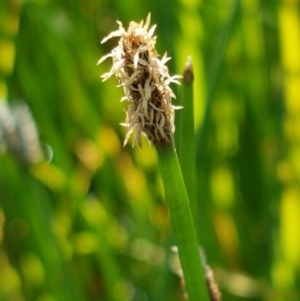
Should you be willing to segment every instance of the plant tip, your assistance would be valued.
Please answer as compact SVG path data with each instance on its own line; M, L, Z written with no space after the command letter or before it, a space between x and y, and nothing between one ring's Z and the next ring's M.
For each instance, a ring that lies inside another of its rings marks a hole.
M189 56L185 65L185 67L183 73L183 79L184 83L188 83L186 84L192 83L194 79L194 75L193 68L192 60L191 56Z

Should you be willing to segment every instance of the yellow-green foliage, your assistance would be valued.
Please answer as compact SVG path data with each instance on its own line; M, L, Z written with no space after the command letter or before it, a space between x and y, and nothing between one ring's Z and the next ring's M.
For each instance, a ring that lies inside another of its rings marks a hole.
M120 19L126 28L131 20L140 21L150 12L153 24L157 24L157 46L159 54L167 50L172 59L169 63L170 74L181 74L187 58L191 54L194 68L194 107L196 139L196 179L193 183L197 203L192 205L197 230L209 264L213 268L224 301L246 300L295 301L300 299L300 185L300 27L299 0L227 0L110 1L106 0L51 1L47 0L0 0L0 301L63 301L104 300L111 301L182 300L183 293L177 273L176 255L170 249L175 243L158 168L156 151L144 140L142 149L121 146L127 133L119 124L125 119L123 104L118 103L123 95L115 80L103 84L99 76L111 68L108 61L96 67L97 60L117 45L113 39L101 46L101 39L117 28L115 21ZM17 109L20 104L28 107L30 114L18 115ZM180 105L181 86L176 88L174 105ZM31 153L40 150L44 152L44 159ZM190 158L180 147L180 158Z

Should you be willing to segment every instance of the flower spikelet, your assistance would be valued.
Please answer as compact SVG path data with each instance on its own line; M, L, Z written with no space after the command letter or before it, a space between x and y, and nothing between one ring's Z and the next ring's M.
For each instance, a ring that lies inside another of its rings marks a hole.
M110 57L112 58L112 67L110 71L101 76L104 82L114 74L118 80L119 86L123 88L124 96L122 99L128 101L128 108L126 114L126 121L122 124L128 128L127 134L124 143L126 145L131 135L134 134L133 143L133 147L136 143L141 146L142 141L141 136L145 135L149 141L158 146L166 145L170 144L174 146L173 135L175 130L174 123L174 110L180 108L172 105L172 98L176 98L170 87L170 83L175 83L179 84L178 80L181 76L170 76L166 63L171 59L165 54L160 58L155 48L156 41L156 37L153 36L156 25L150 26L150 13L145 22L141 21L140 23L130 22L127 32L124 28L121 22L117 21L119 29L111 33L100 42L104 43L108 40L114 37L120 37L118 45L108 54L102 57L98 62L98 64Z

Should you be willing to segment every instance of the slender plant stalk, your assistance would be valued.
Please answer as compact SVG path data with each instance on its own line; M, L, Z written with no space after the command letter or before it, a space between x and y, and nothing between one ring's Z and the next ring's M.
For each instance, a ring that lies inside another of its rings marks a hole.
M158 147L159 164L165 190L165 195L169 206L173 229L178 249L181 265L183 270L186 287L188 294L189 301L208 301L209 299L204 274L204 270L201 263L199 248L196 232L190 207L189 201L176 151L172 146L168 146L164 147Z
M193 86L194 78L192 62L191 58L188 58L183 74L183 77L181 93L181 104L184 108L176 115L178 115L176 147L181 168L190 203L192 213L195 224L196 230L200 223L199 222L197 200L197 195L196 158L195 130L194 123L194 99Z
M174 145L174 122L176 106L172 105L172 100L175 96L170 87L170 83L178 83L178 76L170 76L165 63L170 59L165 55L160 59L155 48L156 39L153 35L156 25L150 27L150 13L145 22L130 22L128 30L123 27L122 23L118 21L119 29L110 33L107 37L102 40L103 43L114 37L120 37L119 43L111 52L100 59L99 64L108 58L113 58L113 64L111 70L102 76L103 80L108 80L113 74L118 78L125 93L125 98L129 103L126 115L125 125L128 129L124 144L128 142L130 136L134 134L133 145L137 144L142 145L142 134L157 147L160 163L161 172L164 183L166 197L169 204L174 233L177 242L179 255L184 275L189 301L208 301L208 292L205 284L204 271L201 262L198 242L188 196ZM187 153L182 147L182 155ZM195 134L191 133L192 138ZM193 120L191 126L193 129Z

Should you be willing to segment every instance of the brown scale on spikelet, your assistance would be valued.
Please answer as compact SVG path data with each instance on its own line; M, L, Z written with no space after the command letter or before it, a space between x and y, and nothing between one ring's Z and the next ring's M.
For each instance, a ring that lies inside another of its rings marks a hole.
M178 80L181 76L170 76L166 64L170 58L165 54L160 60L155 47L156 39L153 35L156 26L154 25L149 30L150 22L150 13L145 22L130 22L127 32L123 27L122 23L118 21L119 29L109 34L101 43L103 43L114 37L120 37L118 45L111 52L100 59L98 64L111 56L113 64L111 70L102 76L103 81L108 80L113 74L117 77L119 84L123 89L125 96L121 99L128 101L129 105L126 113L126 121L122 124L128 128L127 134L124 143L126 145L132 133L134 135L133 146L137 143L141 146L141 137L143 133L153 145L161 145L170 144L174 145L173 136L175 130L174 123L174 110L181 108L172 105L172 100L175 96L170 87L171 82L179 84Z

